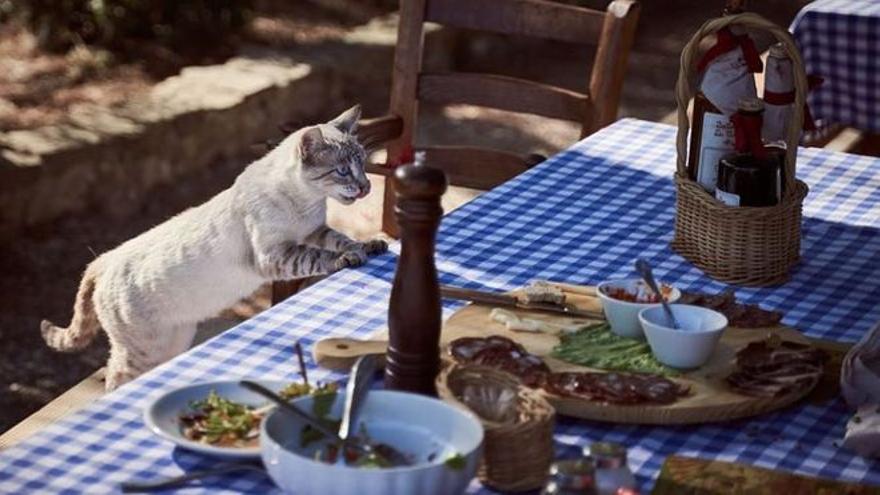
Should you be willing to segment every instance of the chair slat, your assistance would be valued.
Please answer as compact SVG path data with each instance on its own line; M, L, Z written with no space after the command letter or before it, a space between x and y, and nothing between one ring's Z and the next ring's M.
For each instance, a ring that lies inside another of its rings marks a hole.
M488 190L514 177L530 168L523 156L500 150L476 147L454 146L430 146L418 148L426 153L426 163L433 167L439 168L446 172L450 184L477 189Z
M538 38L577 43L596 44L602 28L604 13L574 6L561 4L545 0L428 0L425 20L455 27L508 34L521 35Z
M511 77L488 74L466 73L423 73L419 75L418 88L418 100L443 104L458 103L469 104L579 122L585 122L591 107L588 96L566 89Z
M378 118L360 120L358 124L357 134L360 141L366 148L370 149L378 146L398 137L402 134L404 122L400 116L394 115L386 115Z

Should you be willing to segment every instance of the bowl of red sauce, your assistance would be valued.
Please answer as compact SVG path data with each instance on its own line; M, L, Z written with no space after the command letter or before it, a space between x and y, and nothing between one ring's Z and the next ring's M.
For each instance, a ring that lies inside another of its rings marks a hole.
M630 278L605 281L597 286L597 295L601 302L604 312L612 331L621 337L644 339L644 333L638 317L639 312L644 309L660 305L660 300L641 278ZM661 292L667 302L674 303L680 298L681 294L679 290L672 286L658 281Z

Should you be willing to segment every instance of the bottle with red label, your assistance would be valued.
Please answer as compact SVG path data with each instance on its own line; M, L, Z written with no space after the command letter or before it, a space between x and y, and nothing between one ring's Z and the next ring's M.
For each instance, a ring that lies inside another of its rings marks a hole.
M719 159L715 198L729 206L742 206L761 207L777 205L782 195L783 178L782 173L785 154L785 148L771 144L766 146L761 137L764 107L763 101L756 98L744 98L739 104L737 113L731 119L734 127L735 141L735 151Z
M762 70L762 62L753 42L748 35L734 27L721 29L717 34L715 44L707 50L696 66L701 76L699 91L695 94L688 160L688 176L710 192L714 191L717 177L717 165L720 158L734 150L734 132L729 117L736 112L738 101L744 98L758 96L753 74ZM723 16L741 13L744 9L744 1L727 1Z
M770 47L767 60L765 73L763 99L765 105L764 120L762 134L764 141L768 143L784 143L793 111L795 96L794 80L792 62L781 42ZM803 129L808 132L817 129L807 105L805 103ZM807 78L810 91L823 82L821 77L811 75Z
M762 132L762 138L768 143L784 141L791 117L794 99L794 88L791 61L785 51L782 44L778 43L772 46L769 50L766 66L763 98L765 105Z

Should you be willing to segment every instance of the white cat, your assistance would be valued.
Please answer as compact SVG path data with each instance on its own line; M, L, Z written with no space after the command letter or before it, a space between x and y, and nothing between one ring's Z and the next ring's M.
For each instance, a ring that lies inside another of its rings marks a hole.
M44 320L40 327L48 346L61 351L81 350L103 327L111 343L106 382L107 390L113 389L189 348L198 323L252 293L263 282L313 276L363 264L369 255L386 251L385 241L356 242L326 226L326 197L347 205L367 195L371 187L364 171L365 151L354 135L361 112L357 105L331 121L294 132L267 155L248 166L229 189L105 253L87 266L76 297L73 320L68 328L60 328Z

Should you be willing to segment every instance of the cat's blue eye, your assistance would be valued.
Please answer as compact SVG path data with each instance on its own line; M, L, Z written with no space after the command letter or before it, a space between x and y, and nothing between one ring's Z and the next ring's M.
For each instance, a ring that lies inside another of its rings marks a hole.
M351 174L350 169L347 167L340 167L335 169L336 173L341 176L346 176Z

